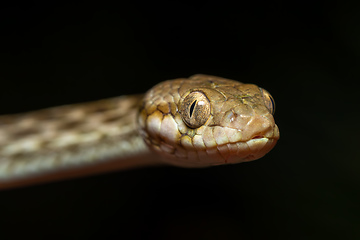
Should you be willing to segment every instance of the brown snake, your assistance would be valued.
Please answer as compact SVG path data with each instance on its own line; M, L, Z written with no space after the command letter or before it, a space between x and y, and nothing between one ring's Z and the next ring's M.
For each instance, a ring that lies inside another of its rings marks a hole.
M0 189L21 186L103 172L148 165L169 164L184 167L202 167L255 160L262 157L274 147L279 137L279 131L273 117L275 107L273 98L267 91L252 84L244 84L236 81L213 76L197 74L191 77L166 81L158 84L143 95L132 95L86 103L56 107L27 113L0 116Z

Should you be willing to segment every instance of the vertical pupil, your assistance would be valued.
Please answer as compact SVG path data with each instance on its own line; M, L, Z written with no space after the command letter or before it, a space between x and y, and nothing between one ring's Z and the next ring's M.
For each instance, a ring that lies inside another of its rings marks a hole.
M195 100L190 107L190 116L191 118L196 104L197 100Z

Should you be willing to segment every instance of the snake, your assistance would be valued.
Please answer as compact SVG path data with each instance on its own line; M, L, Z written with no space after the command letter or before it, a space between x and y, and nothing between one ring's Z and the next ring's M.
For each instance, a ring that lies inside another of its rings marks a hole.
M238 81L210 75L197 74L187 78L179 78L162 82L156 85L144 94L127 95L90 102L55 107L23 113L4 115L0 116L0 189L19 187L108 172L148 166L169 165L187 168L198 168L252 161L261 158L275 146L279 137L279 129L274 120L275 101L268 91L253 84L246 84Z

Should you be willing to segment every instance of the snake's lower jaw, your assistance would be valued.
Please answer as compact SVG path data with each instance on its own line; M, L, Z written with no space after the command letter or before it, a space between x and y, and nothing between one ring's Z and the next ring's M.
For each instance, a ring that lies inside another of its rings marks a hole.
M237 148L238 148L236 153L228 157L225 161L230 164L253 161L261 158L265 155L272 150L272 149L276 144L280 136L279 129L276 124L274 126L267 131L267 132L256 134L249 140L245 141L241 141L236 143Z
M276 138L268 138L264 137L262 138L258 138L249 140L245 142L240 142L236 144L238 148L237 154L231 155L226 159L225 158L226 163L234 164L236 163L247 162L259 159L260 158L267 154L276 144L278 139Z
M227 138L221 138L218 143L212 146L202 145L187 145L175 144L171 145L165 142L161 142L154 144L146 135L144 139L145 139L149 147L162 156L163 162L176 166L183 167L192 167L199 168L219 165L230 164L253 161L262 157L270 151L276 144L279 137L279 132L278 128L275 124L273 127L269 128L265 131L261 131L255 132L246 140L243 139L241 134L238 135L234 134ZM205 143L211 143L209 140Z
M262 157L270 151L277 143L278 137L272 138L262 137L257 138L246 141L226 144L204 150L196 151L188 151L186 155L180 157L175 154L171 154L164 152L157 150L163 157L163 161L171 165L182 167L186 167L197 168L230 164L253 161Z

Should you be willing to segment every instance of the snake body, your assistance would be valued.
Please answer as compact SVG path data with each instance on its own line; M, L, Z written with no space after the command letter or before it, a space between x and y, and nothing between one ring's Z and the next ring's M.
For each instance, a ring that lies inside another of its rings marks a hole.
M274 100L267 91L252 84L245 84L232 80L219 77L198 74L191 77L165 81L155 86L143 95L124 96L87 103L62 106L21 114L0 116L0 189L60 179L140 166L164 164L169 164L184 167L202 167L255 160L265 155L274 147L279 137L279 131L273 117L274 109Z

